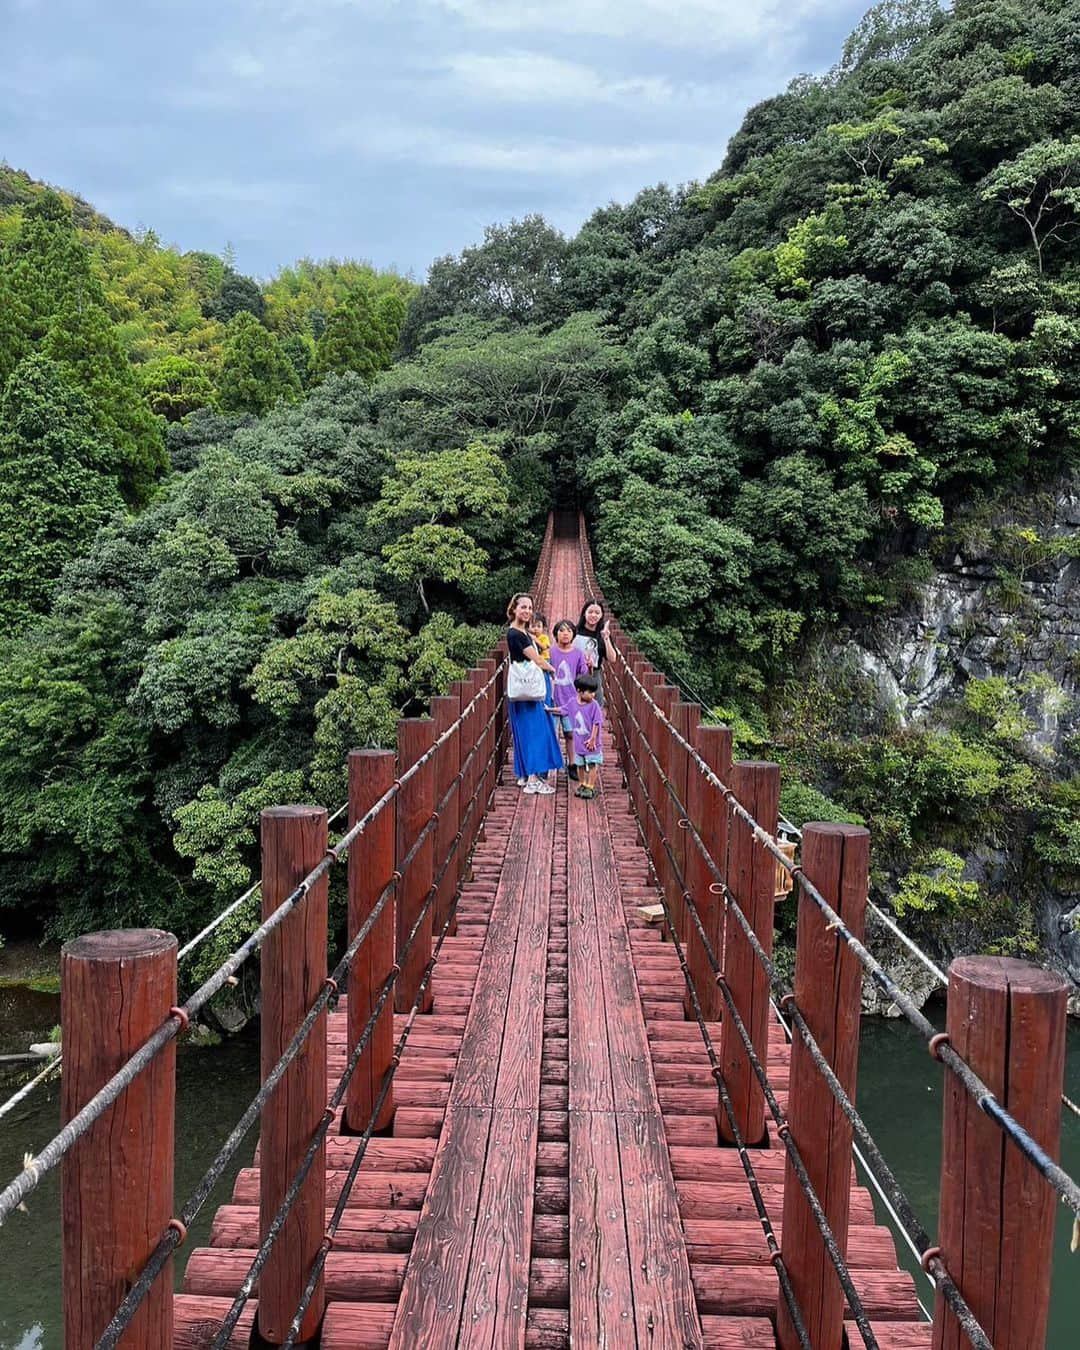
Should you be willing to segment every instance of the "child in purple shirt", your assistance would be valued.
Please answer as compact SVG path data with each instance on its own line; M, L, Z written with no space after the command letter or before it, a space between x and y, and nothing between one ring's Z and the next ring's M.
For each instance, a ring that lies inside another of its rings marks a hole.
M578 675L574 683L577 694L573 715L573 743L575 762L580 771L581 785L575 795L588 800L596 796L596 767L603 762L601 742L601 731L604 718L600 704L596 701L599 682L595 674Z
M573 715L577 700L575 682L578 676L589 673L585 654L573 644L576 632L573 624L565 619L556 624L553 634L556 644L550 652L549 658L554 668L554 711L559 720L565 741L565 758L569 777L577 782L578 772L574 761L573 734Z

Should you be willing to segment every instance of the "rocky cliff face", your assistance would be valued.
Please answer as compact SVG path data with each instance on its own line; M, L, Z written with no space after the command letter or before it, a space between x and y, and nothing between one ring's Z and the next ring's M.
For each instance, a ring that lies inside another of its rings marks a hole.
M1080 770L1080 475L1060 482L1053 492L1016 501L1009 509L961 534L961 542L905 612L867 630L849 633L844 652L876 688L879 705L903 725L940 724L961 699L968 681L1004 676L1020 698L1026 722L1023 732L1024 754L1056 776L1066 777ZM1032 900L1050 960L1066 971L1080 988L1080 894L1058 891L1047 874L1031 879L1030 868L1022 883ZM966 876L998 887L1017 883L1014 851L974 839L966 860Z

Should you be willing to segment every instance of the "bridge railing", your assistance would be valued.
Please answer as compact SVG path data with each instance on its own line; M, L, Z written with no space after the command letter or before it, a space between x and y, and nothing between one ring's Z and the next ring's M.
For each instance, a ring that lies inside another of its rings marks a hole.
M853 1136L858 1136L872 1173L935 1284L934 1346L1039 1346L1045 1342L1056 1199L1080 1216L1080 1187L1057 1165L1064 1067L1066 984L1060 976L1026 963L998 958L962 958L950 967L947 1033L940 1034L863 945L869 869L869 832L846 824L807 824L800 864L777 838L780 767L766 762L732 762L730 731L703 723L701 706L685 702L612 619L613 658L605 668L605 692L633 806L654 867L668 931L677 948L687 987L687 1015L698 1019L718 1089L718 1140L738 1148L781 1288L776 1319L779 1346L840 1347L846 1307L867 1346L878 1344L846 1262ZM865 973L885 991L947 1069L938 1243L933 1245L855 1108L861 985ZM767 1120L787 1153L781 1237L777 1237L753 1172L752 1147L768 1140ZM795 887L799 922L793 990L784 986L772 962L774 905ZM794 1027L786 1112L768 1077L768 1032L777 1002ZM582 572L589 592L602 599L582 523L579 530Z
M371 1136L393 1117L393 1077L417 1016L431 1007L430 981L443 941L454 931L457 896L506 754L509 734L505 693L506 659L500 645L431 705L431 716L399 721L395 750L355 750L348 755L348 829L330 845L327 810L313 806L276 806L261 813L262 879L228 909L261 890L261 923L184 1004L177 1004L177 941L158 929L95 933L66 944L62 954L63 1128L0 1194L0 1225L25 1202L47 1172L62 1165L65 1345L71 1350L122 1346L129 1350L161 1350L176 1343L222 1348L253 1325L252 1291L259 1280L258 1333L269 1343L290 1346L316 1332L324 1306L323 1269ZM191 1195L176 1211L173 1196L176 1039L256 951L261 955L261 1086ZM238 1295L211 1329L201 1301L173 1295L172 1257L255 1121L261 1122L260 1247ZM339 1115L344 1132L358 1136L356 1154L328 1225L326 1219L325 1137ZM347 863L348 944L335 969L327 974L327 896L329 871ZM348 980L346 1066L327 1102L327 1016ZM550 578L553 523L549 520L532 589L542 603ZM406 1016L395 1037L394 1011Z

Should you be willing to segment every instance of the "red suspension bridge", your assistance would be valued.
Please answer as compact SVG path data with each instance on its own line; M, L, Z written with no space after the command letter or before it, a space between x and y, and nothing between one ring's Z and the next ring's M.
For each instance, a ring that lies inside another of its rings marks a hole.
M176 939L153 931L95 934L68 944L63 955L64 1128L0 1195L3 1222L51 1167L63 1166L65 1335L68 1349L237 1350L248 1345L346 1347L814 1347L1038 1347L1045 1343L1053 1221L1058 1200L1080 1215L1080 1189L1055 1163L1062 1105L1066 989L1059 977L1014 960L967 957L949 971L948 1033L939 1035L863 946L870 842L865 829L807 825L798 864L777 841L779 768L767 762L732 762L730 732L705 722L613 623L601 792L595 800L521 795L507 773L508 725L501 646L420 718L400 722L397 749L350 755L348 829L330 845L326 810L292 805L263 813L262 925L184 1005L177 1004ZM887 991L942 1062L946 1081L940 1230L930 1241L855 1108L861 981L866 973ZM173 1193L175 1040L256 949L261 952L262 1087L194 1193L177 1208ZM552 516L532 589L548 614L572 613L597 586L581 520ZM209 1246L190 1251L179 1295L171 1268L193 1218L257 1121L260 1148L214 1219ZM855 1146L936 1287L931 1321L852 1167ZM799 914L794 989L783 986L771 962L774 908L793 888ZM327 875L348 865L349 946L332 973L327 964Z

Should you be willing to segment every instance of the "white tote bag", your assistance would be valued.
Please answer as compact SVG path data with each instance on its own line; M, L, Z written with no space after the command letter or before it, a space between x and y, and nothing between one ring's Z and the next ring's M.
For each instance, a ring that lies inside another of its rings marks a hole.
M510 663L507 687L507 698L511 701L541 701L545 698L546 688L543 671L531 661L515 661Z

